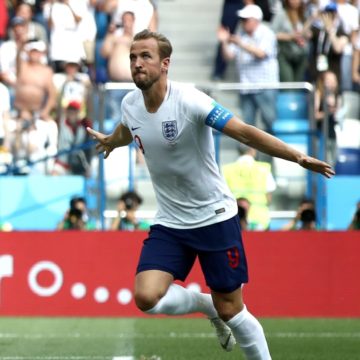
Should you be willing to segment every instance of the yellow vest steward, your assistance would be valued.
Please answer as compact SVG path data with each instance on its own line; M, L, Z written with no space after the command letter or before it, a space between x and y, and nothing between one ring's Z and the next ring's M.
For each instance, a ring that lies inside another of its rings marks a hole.
M267 194L267 181L268 177L271 172L271 166L269 163L256 161L252 163L242 162L236 162L224 165L223 168L223 175L231 191L236 199L243 197L247 198L251 204L248 216L248 222L256 224L255 228L260 229L268 229L270 222L270 212L268 207Z

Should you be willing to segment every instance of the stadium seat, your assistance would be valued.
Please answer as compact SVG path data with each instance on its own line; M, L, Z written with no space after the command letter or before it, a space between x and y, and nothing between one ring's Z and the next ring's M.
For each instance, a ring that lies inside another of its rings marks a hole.
M309 117L308 100L308 95L302 91L280 91L277 96L276 106L277 110L277 119L306 119Z
M335 169L337 175L360 175L360 148L338 148L338 159L336 164Z
M306 118L301 118L297 119L278 119L274 122L273 127L273 131L275 135L284 141L291 144L302 144L306 145L308 142L308 135L303 132L309 131L310 127L309 124L309 120Z

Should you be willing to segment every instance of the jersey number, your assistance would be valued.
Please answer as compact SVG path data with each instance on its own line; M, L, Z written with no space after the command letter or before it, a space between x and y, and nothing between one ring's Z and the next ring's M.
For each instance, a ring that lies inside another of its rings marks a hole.
M240 260L240 258L239 251L237 247L233 247L227 251L227 255L229 260L229 266L232 268L237 268L239 264Z

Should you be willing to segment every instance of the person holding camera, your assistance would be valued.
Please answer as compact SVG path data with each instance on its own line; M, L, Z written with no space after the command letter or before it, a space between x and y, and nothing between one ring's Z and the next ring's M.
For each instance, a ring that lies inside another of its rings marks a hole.
M117 208L118 216L114 220L111 225L111 230L131 230L129 231L138 230L144 230L149 228L149 224L137 218L136 212L143 201L142 197L138 193L134 191L129 191L122 194L119 199Z
M69 205L69 209L65 213L63 218L57 225L56 230L95 230L97 225L93 223L89 217L86 199L81 196L73 196L70 200Z
M300 203L296 212L296 216L281 228L281 230L315 230L317 229L316 220L317 220L314 201L310 199L304 198Z

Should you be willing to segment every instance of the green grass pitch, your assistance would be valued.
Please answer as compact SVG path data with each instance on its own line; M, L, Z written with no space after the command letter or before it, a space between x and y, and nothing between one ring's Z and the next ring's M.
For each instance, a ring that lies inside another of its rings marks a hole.
M149 359L174 360L212 360L225 359L229 360L244 359L240 350L236 348L232 353L226 353L220 348L212 328L206 319L175 318L37 318L1 317L0 322L0 360L142 360ZM360 319L285 319L260 319L267 337L273 360L360 360Z

